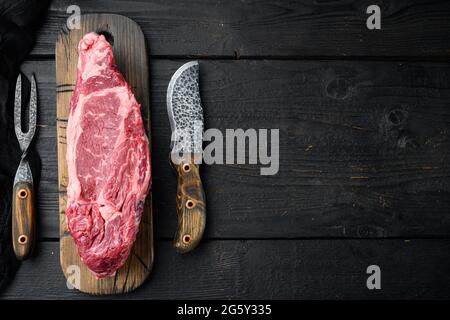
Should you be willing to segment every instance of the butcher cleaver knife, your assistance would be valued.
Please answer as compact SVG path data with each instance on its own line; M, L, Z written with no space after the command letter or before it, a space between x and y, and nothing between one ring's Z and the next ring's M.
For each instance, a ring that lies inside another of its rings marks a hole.
M171 161L177 174L178 181L177 186L176 203L178 218L178 225L173 244L177 251L182 253L187 252L195 248L201 240L204 231L206 218L205 196L199 172L199 165L202 153L203 116L199 88L199 65L197 61L192 61L183 65L174 73L169 84L167 94L167 109L172 132L171 145Z

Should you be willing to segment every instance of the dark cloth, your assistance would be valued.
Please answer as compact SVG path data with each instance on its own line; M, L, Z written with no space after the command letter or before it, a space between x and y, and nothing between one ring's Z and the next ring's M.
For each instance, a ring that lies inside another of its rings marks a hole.
M18 75L20 65L32 48L35 33L40 22L44 17L49 1L45 0L0 0L0 290L13 275L18 264L12 251L11 234L11 206L13 182L14 176L20 160L21 154L18 142L15 135L13 115L15 82ZM28 158L32 169L36 186L38 181L40 169L40 159L32 146ZM25 94L29 89L29 82L23 77L24 84L23 89Z

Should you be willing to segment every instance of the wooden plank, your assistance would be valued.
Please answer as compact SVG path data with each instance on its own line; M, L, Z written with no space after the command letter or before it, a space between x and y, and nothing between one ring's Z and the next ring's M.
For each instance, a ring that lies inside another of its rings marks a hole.
M276 176L261 177L257 165L215 165L202 167L209 212L205 238L380 237L448 236L450 229L450 196L449 162L450 152L450 65L441 63L367 62L345 61L201 61L201 87L207 128L280 128L280 172ZM171 238L176 230L175 194L176 180L168 161L170 131L166 110L166 91L171 75L184 61L152 60L152 94L153 182L156 237ZM54 150L53 93L45 87L54 85L51 79L52 61L36 61L25 64L26 71L36 67L40 72L37 78L46 80L39 85L49 105L42 105L42 121L49 121L40 132L47 138L36 141L43 158L43 180L40 187L41 237L57 237L54 214L57 210L56 165Z
M189 1L189 6L182 0L163 1L159 0L143 1L117 0L112 6L110 1L102 0L93 2L80 0L75 3L80 7L82 13L119 13L133 19L141 26L152 49L150 53L155 56L180 55L244 57L253 56L406 56L428 57L449 55L450 26L448 19L450 12L450 3L445 0L384 1L378 4L381 8L382 30L367 30L366 20L369 16L366 11L373 1L318 2L313 0L299 1L274 0L254 1L215 1L193 0ZM48 16L38 37L33 54L52 54L57 35L70 15L66 9L75 2L69 0L54 0L51 5Z
M147 131L150 132L149 78L146 45L145 39L139 26L133 21L123 16L113 15L92 14L81 16L80 29L60 34L56 46L56 131L58 146L58 183L60 227L60 260L63 273L68 279L73 271L74 266L78 267L80 274L80 281L76 286L80 291L93 294L112 294L129 292L140 286L149 275L153 262L152 205L151 206L152 197L150 192L146 202L136 240L127 261L117 272L115 276L97 279L81 260L74 242L68 230L66 216L66 188L69 180L66 159L66 132L70 101L77 77L78 43L85 34L91 32L105 32L113 37L113 47L114 57L117 64L141 105L142 114Z
M151 278L137 290L125 295L103 297L109 299L240 299L450 299L450 276L448 272L450 265L450 240L373 240L259 240L241 241L225 240L207 241L189 255L179 255L173 249L170 241L156 242L156 248L158 253ZM22 264L13 283L0 294L0 298L11 299L86 299L87 295L68 289L64 277L58 267L58 242L41 242L38 247L38 256ZM378 265L381 270L381 290L368 290L366 286L367 275L366 270L369 265ZM89 299L100 299L99 295Z

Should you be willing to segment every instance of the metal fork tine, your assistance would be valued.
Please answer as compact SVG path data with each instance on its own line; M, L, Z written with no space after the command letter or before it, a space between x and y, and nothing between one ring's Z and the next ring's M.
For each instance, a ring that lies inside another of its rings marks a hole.
M31 136L30 140L31 139L35 132L36 127L37 109L37 97L36 82L34 74L32 74L31 85L30 101L29 108L29 127L28 134Z
M21 107L22 109L21 100L21 87L22 89L21 82L21 74L19 73L16 83L15 96L14 115L14 124L16 129L16 133L17 135L17 130L18 126L20 129L21 125Z
M36 128L37 108L37 94L36 83L34 74L32 75L31 84L31 88L29 104L29 117L28 121L29 123L27 133L23 132L22 127L22 121L21 117L22 109L22 83L21 74L19 74L16 84L15 96L14 117L15 132L20 145L20 148L25 155L35 133Z

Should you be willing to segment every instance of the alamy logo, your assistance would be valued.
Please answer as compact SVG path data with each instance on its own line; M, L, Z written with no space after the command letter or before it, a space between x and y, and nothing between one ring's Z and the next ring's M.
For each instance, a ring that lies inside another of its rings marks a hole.
M178 130L174 130L172 134L172 139L175 143L174 152L171 153L171 159L173 163L178 164L182 163L188 157L193 156L194 164L244 164L261 165L260 172L261 175L274 175L278 173L279 169L279 129L248 129L244 131L243 129L225 129L225 136L221 130L212 128L207 130L202 134L202 123L200 122L192 129ZM202 142L209 142L203 150L202 148Z
M66 13L71 14L67 20L66 25L69 30L80 29L81 10L79 6L77 5L71 5L67 8Z
M377 5L371 5L367 8L366 13L368 14L372 14L367 18L366 25L369 30L373 30L377 29L377 30L381 29L381 10L379 6Z
M369 290L371 290L377 289L377 290L381 289L381 270L379 266L377 265L371 265L367 267L366 273L371 275L367 278L366 285Z
M79 289L80 287L81 276L80 275L80 267L77 265L71 265L67 267L66 271L67 279L66 284L68 289Z

